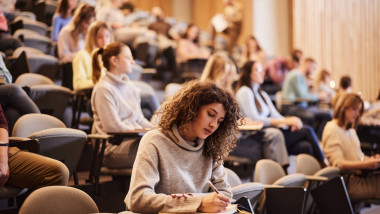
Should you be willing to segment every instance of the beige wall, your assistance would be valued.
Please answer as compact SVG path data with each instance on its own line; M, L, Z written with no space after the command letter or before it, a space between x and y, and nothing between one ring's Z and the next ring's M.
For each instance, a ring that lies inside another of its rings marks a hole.
M291 48L291 12L290 7L291 5L289 0L254 0L253 11L253 24L254 28L253 32L266 54L269 58L280 55L284 56L288 56L290 52Z
M319 64L319 68L327 68L332 74L332 79L338 82L342 75L350 75L353 80L354 91L363 93L363 99L372 100L376 97L380 87L380 1L370 0L293 0L293 43L295 48L299 48L303 50L305 56L310 56L316 59Z

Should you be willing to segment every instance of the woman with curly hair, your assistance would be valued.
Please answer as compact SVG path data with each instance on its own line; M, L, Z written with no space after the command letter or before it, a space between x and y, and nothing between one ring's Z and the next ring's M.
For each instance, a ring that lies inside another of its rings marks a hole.
M187 84L170 99L163 104L161 110L156 113L159 119L158 129L149 132L142 138L133 169L129 192L125 200L127 209L134 212L147 213L170 212L174 213L185 212L219 212L225 210L231 199L231 189L227 182L226 173L222 164L223 159L235 146L238 133L238 122L241 118L237 104L231 95L211 82L204 82L192 81ZM211 193L206 181L211 181L222 194Z

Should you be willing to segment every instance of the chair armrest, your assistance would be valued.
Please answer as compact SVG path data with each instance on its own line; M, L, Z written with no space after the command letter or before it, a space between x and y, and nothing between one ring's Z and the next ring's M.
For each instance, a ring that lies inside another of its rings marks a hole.
M306 180L311 181L327 181L328 179L327 177L321 176L310 175L306 175Z
M10 137L9 142L9 147L16 147L20 149L21 150L26 150L33 153L39 154L40 152L40 145L38 139L34 139L17 137Z
M110 135L93 134L88 134L87 137L89 139L93 139L97 140L95 139L104 140L108 140L110 137Z
M122 132L110 132L106 133L110 136L109 139L109 143L116 145L118 145L126 138L141 137L147 132L150 130L146 129L136 129L134 130L130 130Z

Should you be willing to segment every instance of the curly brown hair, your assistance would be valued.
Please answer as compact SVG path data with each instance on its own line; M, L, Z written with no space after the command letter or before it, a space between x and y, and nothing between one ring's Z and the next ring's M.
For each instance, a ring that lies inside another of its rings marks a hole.
M200 107L206 105L216 103L222 104L226 112L224 119L220 124L218 128L215 132L205 139L203 154L207 157L211 157L220 164L224 157L228 155L236 145L237 137L239 132L238 127L238 121L241 121L242 117L237 103L231 94L215 85L215 83L209 81L201 82L194 80L184 84L182 89L164 103L162 105L161 111L157 111L155 116L159 117L158 127L165 131L169 131L175 123L180 130L195 119L197 117Z

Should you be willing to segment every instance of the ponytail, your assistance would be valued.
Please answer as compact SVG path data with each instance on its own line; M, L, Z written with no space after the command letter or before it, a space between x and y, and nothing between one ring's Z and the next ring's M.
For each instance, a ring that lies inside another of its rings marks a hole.
M101 66L99 61L99 57L98 55L103 53L103 48L97 48L99 49L95 49L92 54L92 69L93 67L92 75L92 79L94 84L95 84L99 81L101 74Z
M103 47L105 48L99 48L94 50L92 54L92 65L93 69L92 78L95 85L99 80L101 75L101 69L104 65L108 72L111 68L110 58L113 56L116 56L120 54L122 48L127 46L123 43L117 42L113 42ZM97 55L101 55L101 57L102 61L100 63L99 56Z

